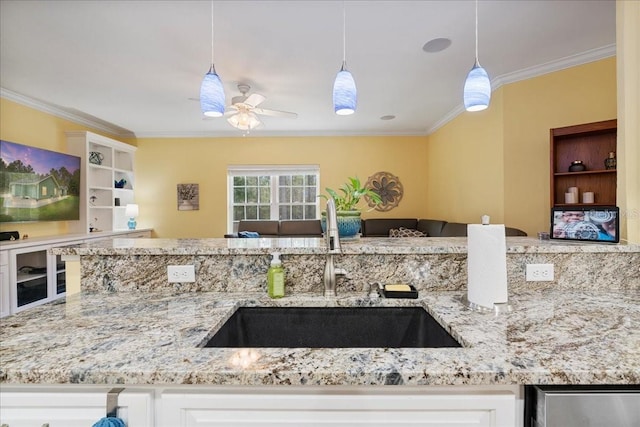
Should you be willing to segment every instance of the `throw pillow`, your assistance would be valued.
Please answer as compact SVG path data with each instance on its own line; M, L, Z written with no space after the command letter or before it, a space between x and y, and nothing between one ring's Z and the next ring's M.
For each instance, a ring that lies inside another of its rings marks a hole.
M414 229L410 229L403 227L398 228L400 229L389 229L389 237L427 237L428 235L421 231Z

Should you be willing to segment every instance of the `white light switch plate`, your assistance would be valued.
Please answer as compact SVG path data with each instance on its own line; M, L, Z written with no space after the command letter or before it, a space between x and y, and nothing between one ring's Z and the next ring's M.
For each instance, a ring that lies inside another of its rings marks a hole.
M554 281L554 264L526 264L526 281Z

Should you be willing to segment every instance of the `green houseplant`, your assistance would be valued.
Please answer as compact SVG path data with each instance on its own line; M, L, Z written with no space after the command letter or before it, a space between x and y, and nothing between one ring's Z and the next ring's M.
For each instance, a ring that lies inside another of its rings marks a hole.
M368 210L374 209L376 205L382 202L380 196L374 191L363 186L358 177L348 177L347 181L339 188L339 191L329 188L325 188L327 195L319 195L325 199L333 198L336 206L338 227L339 236L344 237L355 237L360 230L361 220L361 212L357 206L361 199L366 196L374 203L374 207ZM326 231L326 212L322 212L322 229Z

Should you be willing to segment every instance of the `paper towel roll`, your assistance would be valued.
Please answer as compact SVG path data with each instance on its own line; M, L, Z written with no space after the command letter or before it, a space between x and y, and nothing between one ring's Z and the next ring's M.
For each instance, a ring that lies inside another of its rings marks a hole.
M470 302L492 310L495 304L508 303L506 256L505 228L504 224L491 225L468 224L468 293L467 297Z

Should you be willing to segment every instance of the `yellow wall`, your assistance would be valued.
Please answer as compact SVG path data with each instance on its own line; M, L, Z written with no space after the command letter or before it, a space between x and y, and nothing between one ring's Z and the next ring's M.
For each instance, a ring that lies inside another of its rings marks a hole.
M104 134L104 132L89 129L85 126L42 112L8 100L0 97L0 139L54 151L63 152L67 151L65 131L88 130ZM68 230L68 223L63 221L56 222L18 223L0 223L0 231L14 230L19 231L21 236L26 234L32 237L66 234Z
M389 216L418 218L425 209L425 198L427 185L426 160L426 137L372 137L211 138L137 139L136 165L137 183L136 198L140 207L139 228L152 227L158 237L222 237L226 232L227 205L226 174L228 165L269 164L318 164L320 168L320 189L338 187L350 176L357 176L364 182L371 175L382 170L397 175L404 186L405 195L398 207L384 214L373 211L364 213L363 217ZM176 185L180 183L198 183L200 188L200 209L196 211L177 211Z
M430 136L428 142L428 181L426 212L423 217L445 220L451 222L480 222L481 216L485 214L490 215L492 223L502 223L504 219L504 202L503 185L504 179L502 121L502 92L498 90L492 94L491 108L480 112L470 113L465 112ZM509 223L510 227L518 225Z
M549 129L553 128L616 118L616 58L609 58L504 86L493 92L490 108L480 113L463 113L445 126L429 136L429 202L427 208L428 215L461 222L478 221L483 211L508 225L523 229L530 235L549 229L549 166ZM453 206L445 206L450 194L456 194Z

